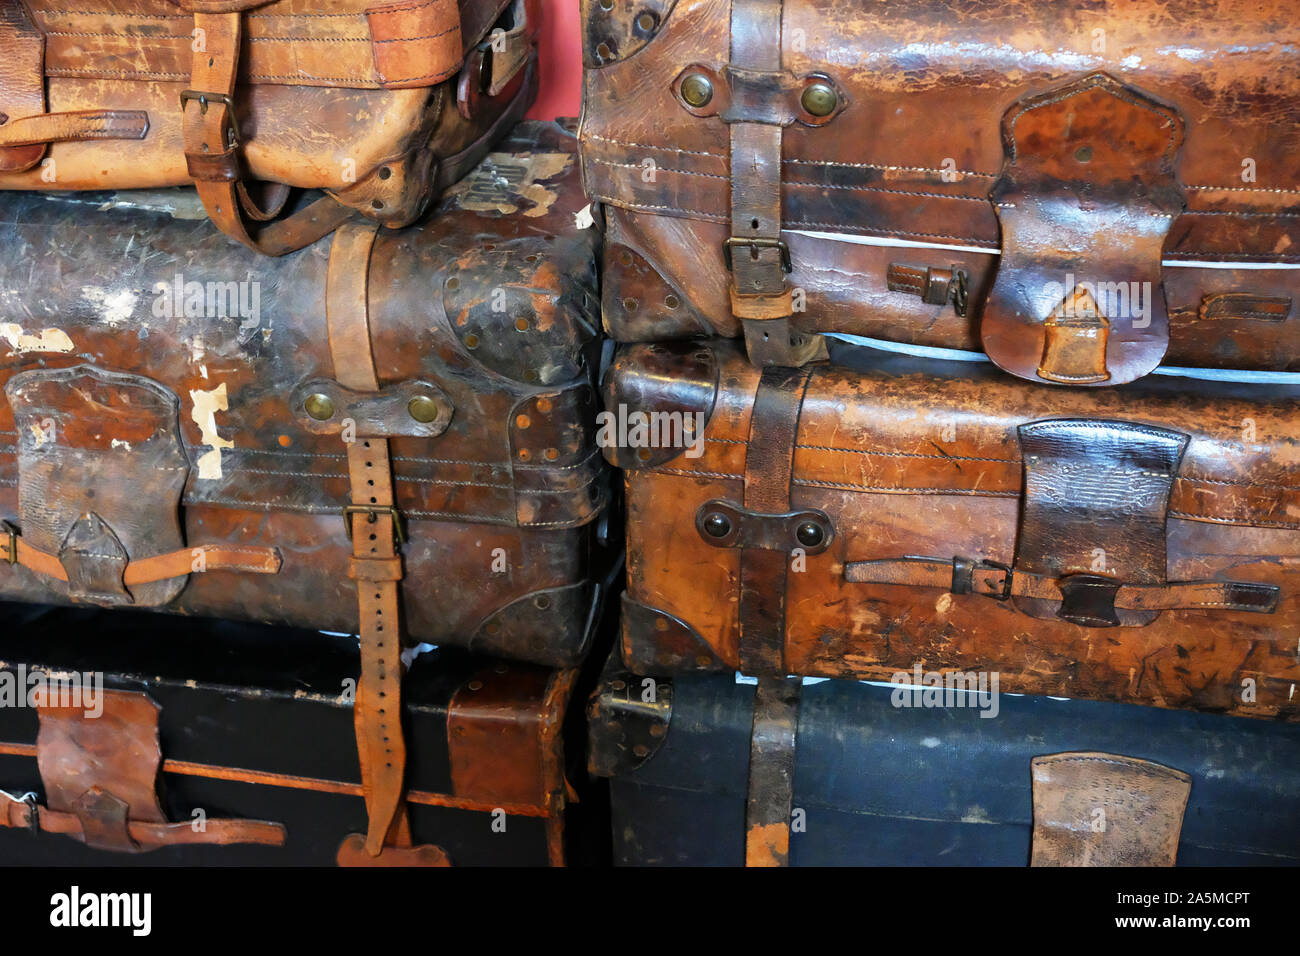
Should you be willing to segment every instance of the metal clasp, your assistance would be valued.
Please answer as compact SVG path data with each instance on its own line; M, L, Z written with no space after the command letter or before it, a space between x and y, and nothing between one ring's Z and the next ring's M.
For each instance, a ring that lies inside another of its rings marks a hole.
M782 271L787 274L792 273L792 259L787 243L781 239L730 237L724 244L724 258L726 266L729 271L734 271L733 260L733 247L739 245L748 247L755 252L760 249L771 248L779 249L781 256Z
M1009 565L994 561L981 559L975 563L973 570L984 569L990 569L1002 571L1004 575L1002 594L983 594L983 596L1002 602L1008 601L1012 597L1013 577L1013 569Z
M387 515L392 519L394 540L399 545L404 544L406 540L401 515L395 506L361 505L347 505L343 511L348 539L353 540L354 535L352 517L357 514L367 515L370 523L374 522L379 515Z
M183 90L180 95L180 103L183 114L189 101L199 101L202 113L206 115L209 103L214 102L224 104L227 108L226 118L228 137L228 145L231 150L240 146L240 133L237 125L234 101L230 95L191 90Z
M18 532L15 526L6 521L0 521L0 527L7 534L8 540L8 549L7 560L10 565L18 565Z
M29 808L29 816L27 829L34 834L39 834L40 830L39 815L40 806L36 794L30 790L19 799Z

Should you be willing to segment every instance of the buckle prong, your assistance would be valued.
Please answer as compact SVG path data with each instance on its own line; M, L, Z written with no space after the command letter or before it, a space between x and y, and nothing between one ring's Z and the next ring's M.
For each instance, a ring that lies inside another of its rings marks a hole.
M8 546L7 560L10 565L18 565L18 532L15 526L7 521L0 521L2 527L8 538Z

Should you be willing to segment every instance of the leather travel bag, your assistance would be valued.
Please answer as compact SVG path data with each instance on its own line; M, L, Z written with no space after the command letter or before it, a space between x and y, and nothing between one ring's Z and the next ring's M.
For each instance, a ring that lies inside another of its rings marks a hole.
M581 138L587 191L608 207L603 293L606 328L622 342L742 335L756 364L796 365L823 354L815 333L838 332L923 345L985 351L1001 369L1040 383L1105 387L1135 380L1159 365L1300 371L1300 235L1300 90L1291 67L1300 26L1285 0L1234 0L1209 6L1197 0L1046 0L1030 3L900 0L871 4L820 0L584 0L585 111Z
M323 4L288 0L98 0L70 5L37 0L0 1L0 189L97 190L194 184L211 219L231 238L274 256L309 245L357 211L388 227L409 225L449 186L475 166L494 142L522 118L536 94L539 0L329 0ZM284 216L293 186L327 191L319 202Z
M1300 820L1297 815L1300 724L1242 719L1105 702L1012 695L939 707L918 706L911 689L852 681L805 681L795 725L788 864L796 866L922 866L1129 865L1256 866L1300 863ZM738 866L747 859L743 819L751 760L749 736L757 699L755 684L728 674L694 674L653 680L654 704L646 703L648 679L614 666L603 677L590 705L589 764L591 774L609 778L615 863L619 865ZM1225 754L1250 754L1250 760L1223 759Z
M939 361L832 343L830 364L757 370L734 341L623 345L605 379L606 403L627 426L605 452L626 473L629 584L623 607L623 652L630 668L651 675L694 669L886 680L899 673L997 672L1004 691L1293 719L1300 714L1300 656L1300 385L1192 381L1159 374L1116 390L1047 389L1003 375L988 363Z
M352 833L365 828L366 810L352 731L352 696L358 672L355 640L294 629L90 608L51 608L5 604L5 660L0 671L0 858L6 865L333 866ZM435 865L564 865L566 852L564 742L560 733L576 672L502 661L445 647L416 656L405 679L405 732L412 759L406 782L410 826L425 861Z

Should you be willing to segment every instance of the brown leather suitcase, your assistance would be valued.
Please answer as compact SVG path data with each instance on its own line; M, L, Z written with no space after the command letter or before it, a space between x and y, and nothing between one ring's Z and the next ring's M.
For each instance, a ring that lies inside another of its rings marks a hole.
M623 345L606 378L606 454L626 471L629 586L624 599L622 647L628 667L641 674L738 669L747 674L896 680L929 686L935 675L958 672L997 677L999 690L1295 719L1300 713L1300 386L1189 380L1160 375L1114 390L1046 389L1002 375L988 363L945 362L831 343L831 364L757 370L736 341Z
M0 1L0 189L94 190L195 184L209 215L228 236L275 256L311 244L356 211L391 227L414 222L438 194L476 165L493 143L523 117L535 95L539 0L333 0L312 5L289 0L131 0L61 4L40 0ZM324 189L329 195L308 209L279 220L292 187Z
M5 604L0 675L0 864L54 866L334 866L349 834L365 827L366 813L352 732L352 696L358 669L354 640L293 629L87 608L50 608ZM424 854L435 865L564 865L567 847L582 855L581 833L566 841L567 779L562 732L576 672L502 661L444 647L415 656L405 682L404 721L411 758L406 783L411 832L430 847Z
M0 273L3 277L0 433L1 599L141 608L361 634L362 664L357 710L367 797L376 795L367 850L378 855L401 795L400 733L389 722L398 698L402 642L456 645L553 667L572 667L586 652L595 590L588 555L609 494L605 465L594 441L598 339L594 285L599 230L584 213L572 128L526 122L445 198L424 224L398 233L352 222L312 248L272 261L228 241L209 225L142 208L93 213L85 206L138 204L136 196L0 193Z
M756 363L795 364L820 353L813 332L840 332L915 344L985 351L1003 369L1043 384L1114 385L1137 379L1158 365L1300 371L1300 235L1300 92L1290 63L1300 32L1292 4L1278 0L1103 0L1097 1L907 0L862 4L825 0L584 0L585 113L581 137L587 191L608 207L603 296L605 326L622 342L743 334Z

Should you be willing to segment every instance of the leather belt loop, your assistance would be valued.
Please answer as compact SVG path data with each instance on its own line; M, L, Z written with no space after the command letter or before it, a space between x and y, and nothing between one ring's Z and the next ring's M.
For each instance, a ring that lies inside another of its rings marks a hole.
M799 678L760 678L755 692L748 783L746 817L746 867L779 867L788 865L797 734L802 685Z
M771 366L763 370L751 414L749 442L746 456L744 505L752 511L774 514L789 512L794 450L800 413L811 370ZM785 606L789 553L782 550L742 548L740 556L740 665L743 673L759 676L785 676Z
M401 723L401 685L402 675L399 589L401 577L399 519L396 511L388 439L359 435L346 447L352 499L345 518L351 523L352 553L350 576L356 581L359 610L361 670L354 706L354 719L363 788L370 820L364 848L369 857L378 857L386 845L410 846L410 835L403 798L406 753ZM373 352L368 307L368 278L373 245L380 226L373 223L358 223L341 226L333 239L327 272L326 313L329 343L336 381L358 391L376 391L380 387Z

